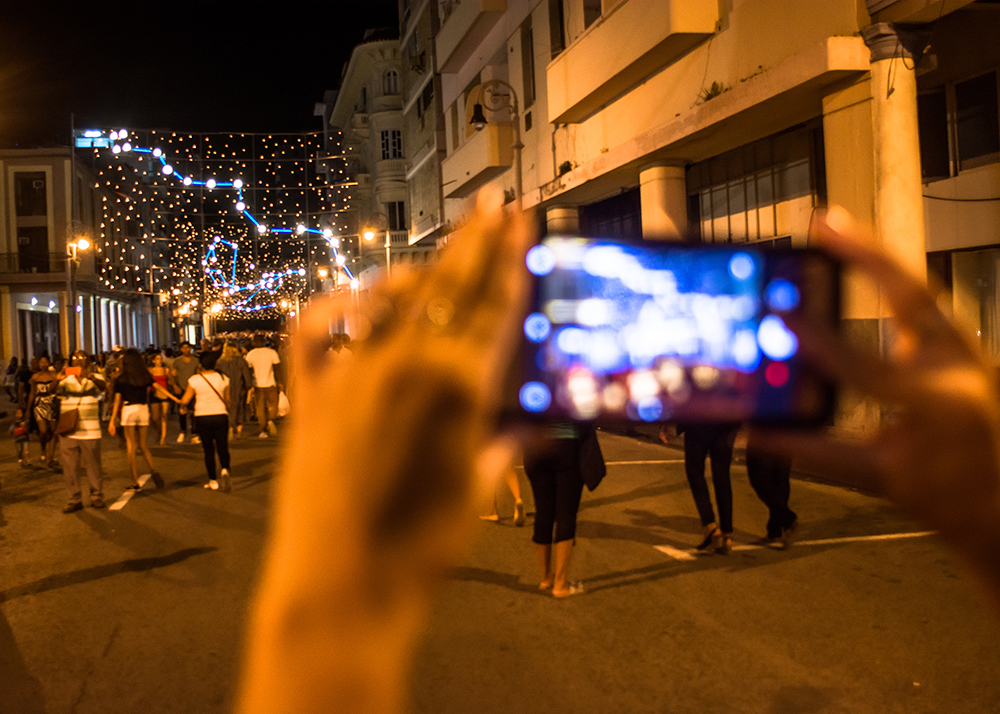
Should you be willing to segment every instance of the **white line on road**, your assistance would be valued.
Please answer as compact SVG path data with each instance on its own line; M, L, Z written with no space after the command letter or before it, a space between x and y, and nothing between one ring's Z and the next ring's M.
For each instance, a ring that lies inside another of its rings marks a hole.
M684 463L684 459L672 459L668 460L646 460L624 461L609 461L605 462L607 466L628 465L666 464Z
M109 510L121 510L135 494L135 492L131 490L126 490L109 508ZM144 486L150 478L151 474L144 474L139 477L139 482L141 486Z
M936 535L936 531L900 533L863 536L856 536L811 540L796 541L795 547L828 545L857 542L893 540L923 537ZM659 545L653 547L676 560L694 560L700 551L693 549L680 549L665 545ZM769 546L761 544L747 544L745 545L734 545L733 551L745 551L769 548Z

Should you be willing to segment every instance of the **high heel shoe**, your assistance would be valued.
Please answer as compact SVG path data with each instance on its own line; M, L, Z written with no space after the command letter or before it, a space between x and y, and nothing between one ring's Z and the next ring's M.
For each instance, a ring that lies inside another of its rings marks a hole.
M719 543L715 548L715 552L722 555L728 555L732 552L733 542L730 534L722 534L720 530Z
M698 550L705 550L711 545L715 547L719 547L717 541L721 542L722 532L714 522L704 527L704 540L695 548Z

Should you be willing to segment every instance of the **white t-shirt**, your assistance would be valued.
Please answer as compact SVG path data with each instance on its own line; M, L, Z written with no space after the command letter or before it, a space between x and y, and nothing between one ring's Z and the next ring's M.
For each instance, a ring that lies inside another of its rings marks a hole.
M274 365L279 364L280 359L276 351L267 347L251 349L246 356L246 359L253 371L255 380L255 386L263 388L272 387L276 386L274 375Z
M229 379L220 373L216 372L209 373L198 373L189 379L188 386L195 391L195 403L194 416L227 415L228 411L225 403L220 396L225 394L225 389L229 384Z

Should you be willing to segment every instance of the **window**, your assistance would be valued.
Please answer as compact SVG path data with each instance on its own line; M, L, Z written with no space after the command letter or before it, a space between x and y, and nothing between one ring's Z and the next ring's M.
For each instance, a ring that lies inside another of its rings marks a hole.
M521 52L523 80L522 88L523 108L528 109L533 105L536 95L534 47L532 23L530 15L521 29Z
M367 113L367 94L366 87L362 87L359 94L359 98L355 108L357 112L363 113Z
M821 128L808 125L775 135L690 166L687 173L687 187L689 198L689 222L705 243L739 243L764 241L786 236L805 236L814 208L825 203L825 191L819 179L823 165Z
M383 76L383 95L395 95L399 93L399 75L397 71L393 69L389 69Z
M404 231L408 230L408 224L405 201L391 202L386 204L386 214L388 218L389 231Z
M386 130L381 132L381 157L383 160L403 158L401 132L398 130Z
M565 20L564 0L549 0L549 15L550 35L551 55L553 59L561 53L566 47Z
M1000 121L998 113L997 71L990 72L961 82L947 84L922 92L918 96L918 119L922 174L924 183L956 176L959 172L1000 161Z
M944 87L935 91L919 94L917 104L922 178L926 182L950 177L950 161L948 143L947 99Z
M584 27L589 28L595 21L601 17L602 11L601 0L584 0Z
M44 172L16 172L15 177L15 203L17 216L47 216L46 177Z
M955 84L955 116L959 171L1000 161L1000 124L998 116L997 72L990 72L981 76Z

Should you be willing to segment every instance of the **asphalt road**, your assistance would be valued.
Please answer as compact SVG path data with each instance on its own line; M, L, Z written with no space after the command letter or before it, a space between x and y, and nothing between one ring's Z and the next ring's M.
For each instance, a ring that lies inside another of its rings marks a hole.
M785 553L759 546L766 515L738 465L733 470L737 550L730 556L691 554L701 532L676 450L616 435L601 434L610 472L597 492L584 494L571 575L587 584L587 593L559 601L541 593L530 529L512 526L510 497L501 486L500 524L485 523L469 557L448 582L418 656L412 686L414 711L430 713L557 712L762 712L770 714L853 712L999 712L1000 704L1000 619L985 608L955 560L938 540L879 500L843 488L793 481L792 505L802 521L801 542ZM276 441L249 439L233 443L233 493L204 491L200 446L153 447L158 469L168 481L163 492L148 487L118 510L59 512L66 498L60 475L18 468L9 448L0 461L0 713L228 712L236 682L244 616L261 554ZM112 503L126 487L124 455L112 438L105 438L106 499Z

